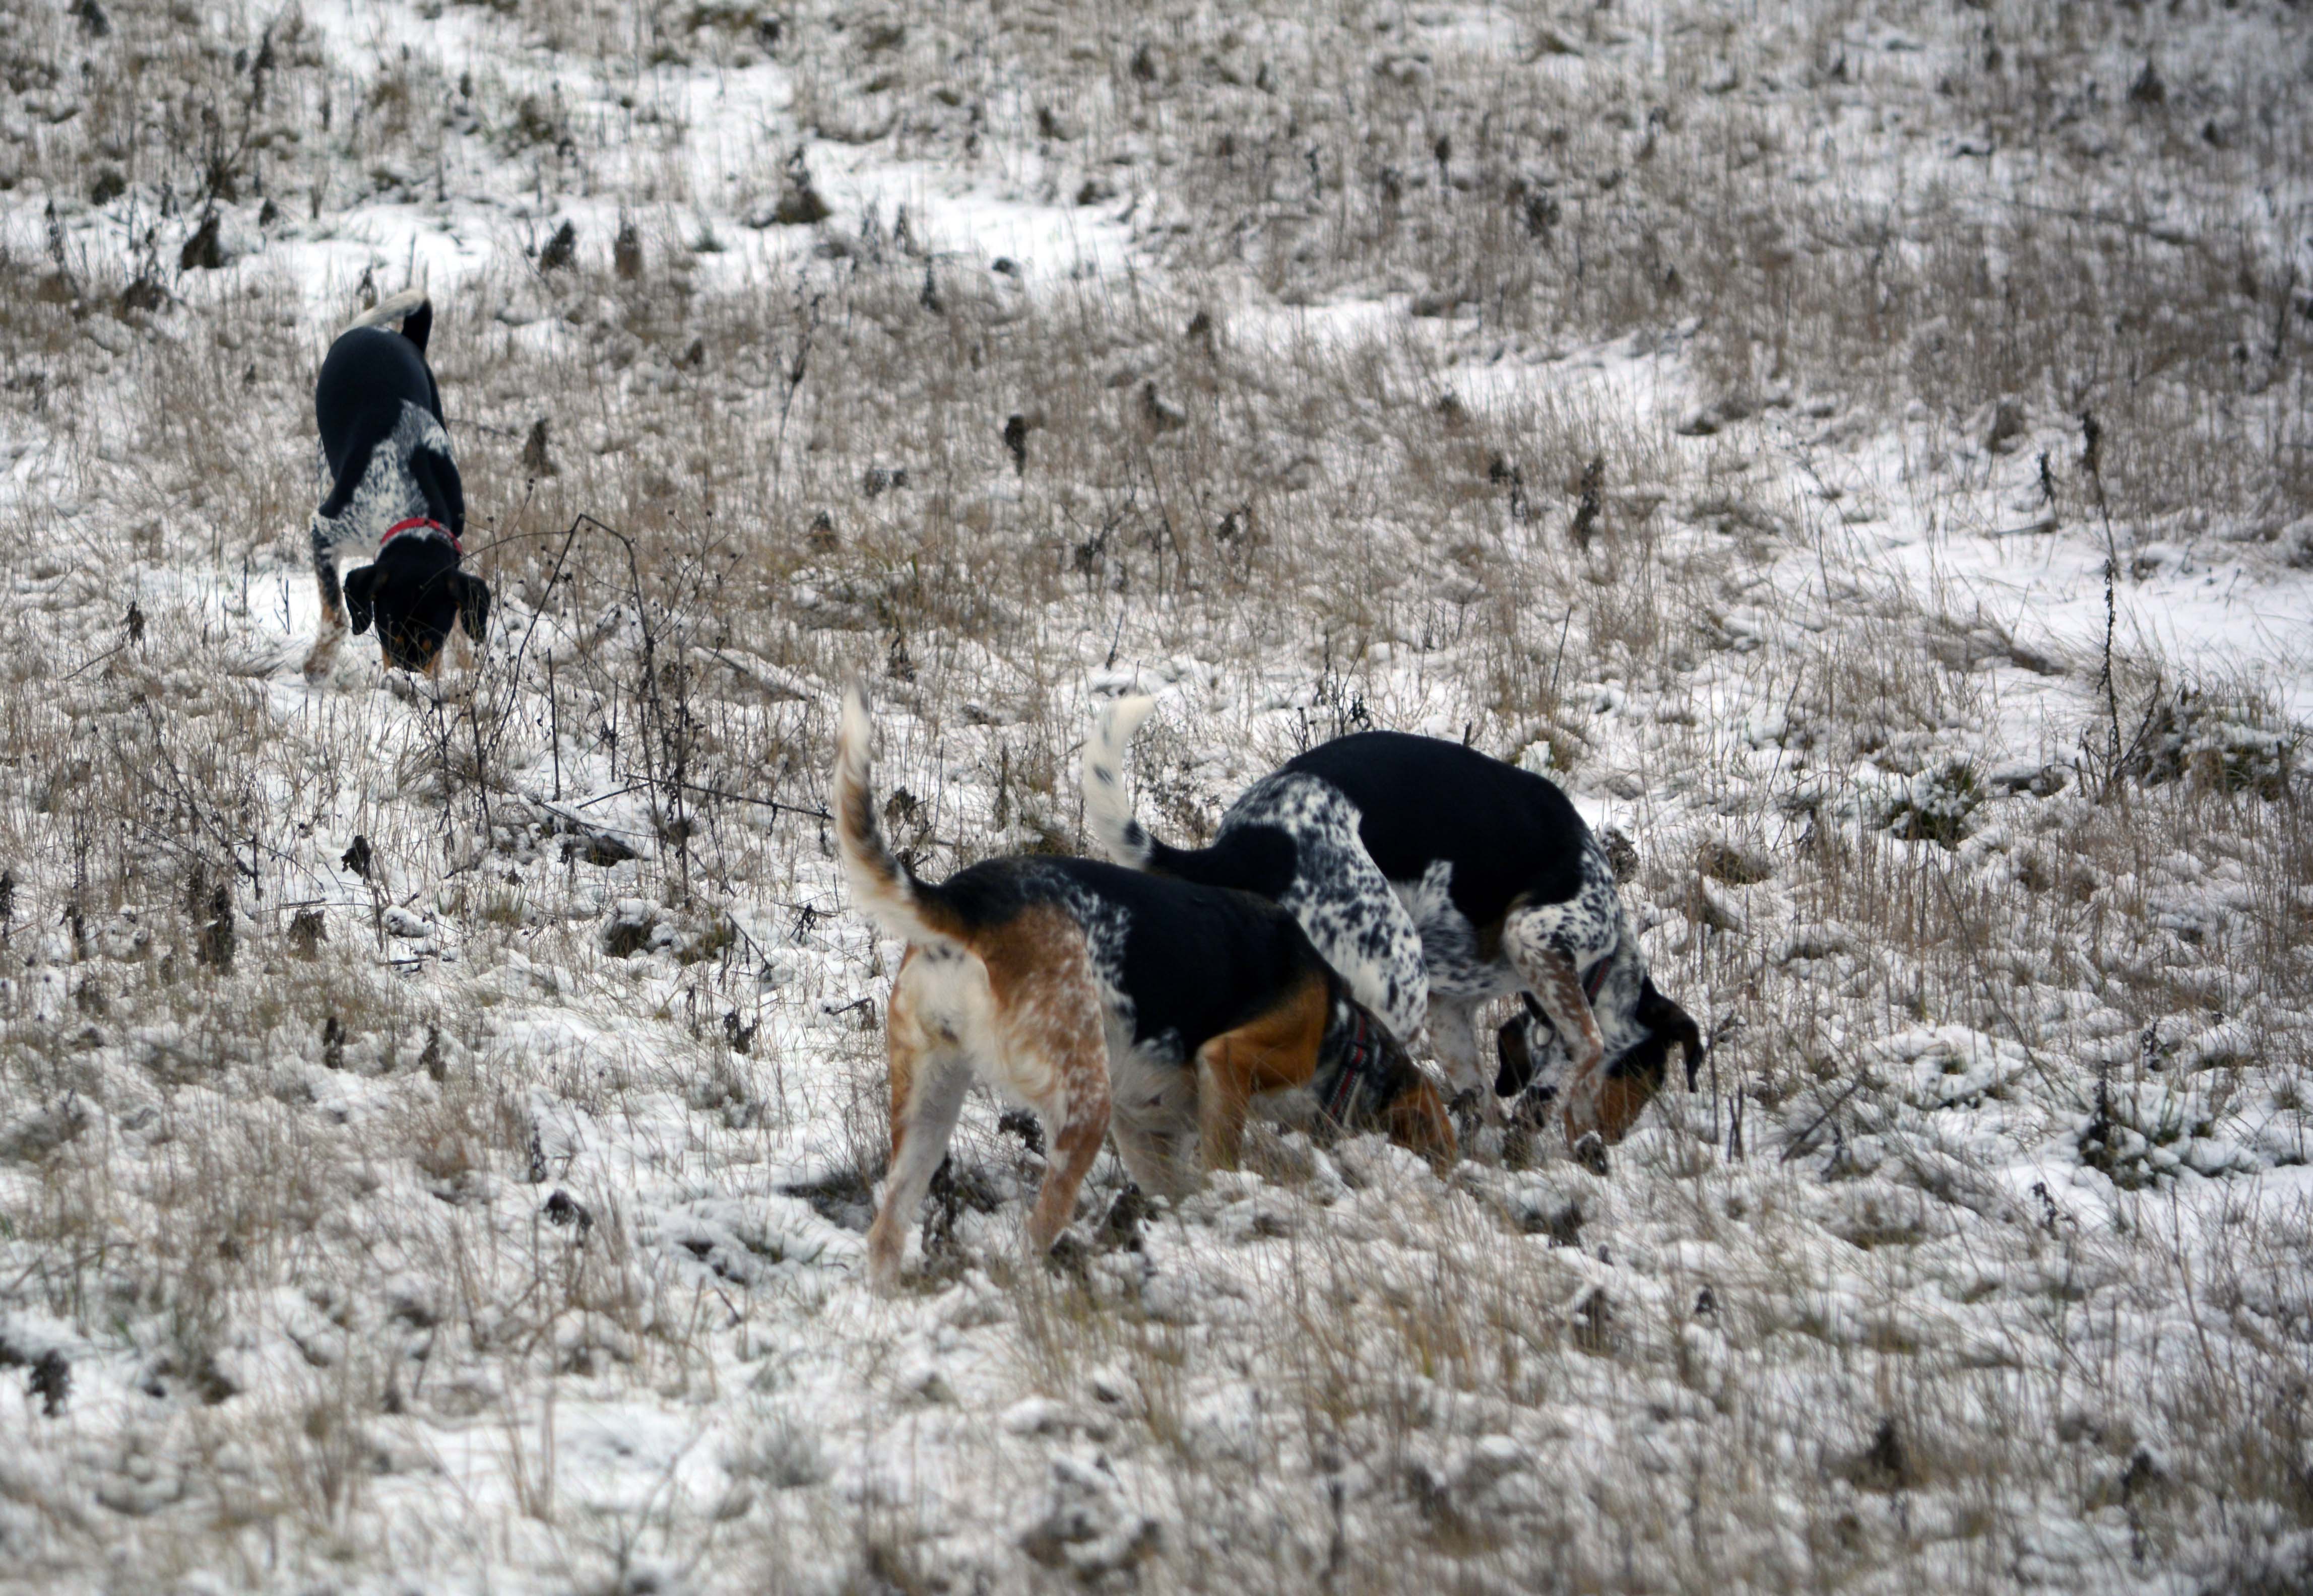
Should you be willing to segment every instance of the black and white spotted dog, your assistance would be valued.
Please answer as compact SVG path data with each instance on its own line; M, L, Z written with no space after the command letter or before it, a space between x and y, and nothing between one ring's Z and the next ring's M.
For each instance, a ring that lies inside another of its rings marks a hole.
M375 618L384 662L391 668L432 671L454 624L478 645L484 637L491 596L485 583L462 569L464 501L435 383L425 356L433 314L423 289L391 295L352 323L333 342L321 365L315 393L315 414L330 489L312 524L312 548L322 608L321 629L303 668L309 681L325 678L347 629L363 633ZM347 573L341 590L336 563L346 549L371 555L371 562ZM383 325L398 318L400 330L389 332Z
M1388 732L1356 732L1314 748L1247 789L1224 816L1211 846L1184 851L1156 840L1134 819L1119 776L1122 753L1154 700L1123 699L1104 711L1084 757L1087 824L1117 862L1197 882L1253 890L1286 907L1362 1001L1412 1045L1426 1017L1434 1049L1456 1092L1475 1090L1489 1109L1473 1021L1481 1003L1517 993L1529 998L1527 1013L1502 1028L1494 1094L1520 1092L1540 1067L1562 1055L1569 1082L1561 1100L1570 1142L1593 1130L1618 1140L1662 1084L1669 1046L1681 1045L1691 1090L1703 1048L1695 1022L1655 987L1603 848L1561 790L1550 781L1450 741Z

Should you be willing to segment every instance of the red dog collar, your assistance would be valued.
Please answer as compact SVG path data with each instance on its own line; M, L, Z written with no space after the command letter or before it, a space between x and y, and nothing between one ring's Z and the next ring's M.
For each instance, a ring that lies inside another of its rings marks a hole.
M429 529L441 534L449 543L454 552L462 557L462 548L458 538L441 523L428 517L420 516L404 520L389 528L380 539L378 546L380 551L399 534L420 529Z

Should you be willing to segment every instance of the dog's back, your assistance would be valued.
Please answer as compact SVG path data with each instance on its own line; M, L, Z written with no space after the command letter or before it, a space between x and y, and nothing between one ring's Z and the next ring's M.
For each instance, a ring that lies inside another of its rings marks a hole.
M1324 962L1294 918L1273 902L1243 891L1204 887L1084 858L1027 856L986 860L950 877L937 890L971 925L1000 925L1033 902L1059 906L1081 927L1095 952L1095 972L1130 1009L1135 1046L1158 1045L1186 1061L1212 1037L1237 1028L1274 1003L1278 992L1327 979Z
M323 623L303 668L309 682L325 679L348 621L356 634L376 620L385 664L433 671L454 625L478 645L485 638L490 595L486 582L463 570L464 495L435 381L426 358L433 311L424 289L391 295L358 317L338 336L325 355L315 385L315 419L330 487L315 512L310 536ZM337 557L345 549L374 554L371 563L338 578Z
M341 334L331 346L322 364L315 389L315 415L323 451L333 476L344 472L349 450L365 418L381 417L383 430L390 432L404 401L442 419L438 393L419 344L402 334L371 326L356 326Z
M1290 760L1279 772L1314 776L1335 788L1360 811L1359 837L1376 865L1394 881L1420 881L1435 861L1452 864L1451 890L1455 904L1474 925L1496 922L1515 898L1546 903L1572 899L1584 886L1584 856L1592 834L1561 788L1544 778L1453 741L1378 730L1336 738Z
M463 493L444 421L438 389L426 357L433 310L424 291L413 289L389 297L354 320L334 340L323 360L315 388L315 422L332 487L318 511L321 520L336 524L316 531L318 562L328 546L381 542L394 524L428 520L453 542L463 531ZM325 610L330 607L330 580L323 581ZM382 323L399 319L399 331L387 331Z

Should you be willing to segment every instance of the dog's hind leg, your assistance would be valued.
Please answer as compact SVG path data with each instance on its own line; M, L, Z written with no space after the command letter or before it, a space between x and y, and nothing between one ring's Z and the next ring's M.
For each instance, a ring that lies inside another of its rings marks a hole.
M1037 1253L1048 1252L1072 1218L1078 1192L1108 1134L1109 1121L1104 1059L1096 1052L1070 1067L1078 1078L1052 1136L1052 1154L1038 1199L1028 1222L1028 1241Z
M967 956L910 948L901 964L886 1015L891 1101L892 1158L885 1192L868 1234L869 1274L875 1285L887 1288L898 1276L908 1232L944 1155L972 1078L965 1038L958 1032L962 1012L972 1005L955 1000L969 989L979 971Z
M1348 982L1353 996L1386 1025L1402 1046L1416 1050L1430 1012L1430 993L1420 934L1411 914L1358 840L1350 820L1330 833L1319 831L1298 837L1299 873L1278 900L1298 922L1322 957Z
M1023 911L1000 931L976 941L973 948L987 968L994 1009L998 1017L997 1073L1008 1089L1035 1109L1051 1140L1047 1172L1027 1225L1028 1241L1038 1253L1049 1250L1072 1218L1077 1192L1110 1130L1112 1102L1104 1008L1081 925L1054 905Z
M311 547L321 602L321 620L315 641L302 668L308 682L319 682L327 677L347 629L334 548L321 519L316 517L311 525Z
M1104 1030L1088 962L1078 941L1075 959L1050 974L1058 988L1032 1008L1018 1040L1024 1050L1040 1054L1047 1085L1029 1099L1050 1133L1051 1149L1045 1176L1026 1230L1031 1249L1040 1254L1050 1250L1072 1218L1078 1190L1107 1137L1112 1119L1112 1097Z
M870 1277L880 1287L888 1287L898 1276L907 1235L934 1176L945 1155L972 1076L962 1057L944 1051L917 1059L903 1068L900 1056L902 1045L895 1039L893 1051L893 1159L884 1197L868 1234Z

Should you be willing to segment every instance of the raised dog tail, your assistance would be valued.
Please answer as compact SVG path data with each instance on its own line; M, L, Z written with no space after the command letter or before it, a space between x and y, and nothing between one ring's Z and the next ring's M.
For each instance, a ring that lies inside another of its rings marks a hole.
M340 332L380 326L431 307L428 290L420 287L407 289L390 295L347 324Z
M855 678L845 689L840 716L831 797L845 871L856 907L885 930L913 943L962 947L965 926L962 917L945 901L939 887L919 881L904 863L893 854L883 834L872 785L869 758L874 729L865 686Z
M1122 781L1122 759L1135 732L1155 707L1154 697L1137 695L1113 702L1100 713L1084 754L1082 783L1087 826L1104 851L1117 864L1138 869L1148 867L1163 847L1140 824L1133 814Z

